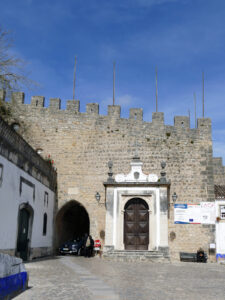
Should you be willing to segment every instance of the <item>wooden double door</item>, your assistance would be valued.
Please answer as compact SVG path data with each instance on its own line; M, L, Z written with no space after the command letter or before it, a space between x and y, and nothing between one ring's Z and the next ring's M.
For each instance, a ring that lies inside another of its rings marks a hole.
M25 262L28 258L28 245L29 241L28 238L29 224L30 214L28 210L24 208L20 210L19 215L19 226L17 244L17 252L21 253L20 254L20 258L22 258Z
M149 240L149 208L147 203L142 199L138 198L134 198L129 200L125 206L124 221L124 242L126 250L148 250Z

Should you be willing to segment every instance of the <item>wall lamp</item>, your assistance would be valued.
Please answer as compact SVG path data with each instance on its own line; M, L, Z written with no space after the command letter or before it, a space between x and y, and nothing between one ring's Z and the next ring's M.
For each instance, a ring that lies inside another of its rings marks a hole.
M99 192L96 192L95 197L98 203L100 202L101 194L100 196Z
M173 203L175 203L178 197L175 191L172 196Z

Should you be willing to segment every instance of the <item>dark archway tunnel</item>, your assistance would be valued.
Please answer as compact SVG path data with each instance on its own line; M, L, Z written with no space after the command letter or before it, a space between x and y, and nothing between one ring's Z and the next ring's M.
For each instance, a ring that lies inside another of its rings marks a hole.
M56 223L57 246L59 246L65 242L71 239L74 239L78 237L83 237L86 233L89 234L89 231L90 223L88 214L86 210L79 202L75 201L70 201L62 207L57 214Z

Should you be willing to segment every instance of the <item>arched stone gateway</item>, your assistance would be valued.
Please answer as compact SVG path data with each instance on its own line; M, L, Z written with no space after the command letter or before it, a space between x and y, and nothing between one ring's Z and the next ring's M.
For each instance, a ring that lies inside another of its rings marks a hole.
M125 250L148 250L149 240L149 207L147 203L143 199L137 198L133 198L127 202L124 208L124 240Z
M64 242L77 237L82 237L85 233L89 234L89 231L90 223L88 214L85 208L78 202L74 200L72 200L65 204L58 212L56 219L56 228L57 246L61 245Z

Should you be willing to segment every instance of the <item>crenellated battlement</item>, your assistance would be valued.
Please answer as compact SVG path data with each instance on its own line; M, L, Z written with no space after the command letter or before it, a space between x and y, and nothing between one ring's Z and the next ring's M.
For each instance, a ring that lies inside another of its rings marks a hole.
M68 100L67 102L66 109L69 111L78 113L79 111L80 113L80 101L78 100Z
M108 116L110 116L110 117L119 119L121 115L121 107L118 105L113 105L115 106L111 105L108 105Z
M138 120L142 121L143 119L143 110L140 108L141 109L137 108L132 108L131 107L130 112L129 118L134 120Z
M42 96L33 96L31 99L31 106L38 107L44 107L45 103L45 98Z
M190 128L190 121L189 117L185 116L175 116L174 119L174 126L178 128Z
M25 94L22 92L15 92L11 94L13 95L12 96L11 100L12 104L19 105L24 104L24 102ZM3 100L5 100L4 98Z
M61 98L50 98L49 105L48 107L45 107L45 97L41 96L32 96L30 104L24 104L24 100L25 96L23 92L14 92L10 102L14 105L21 108L21 109L26 108L26 110L33 110L37 109L37 114L46 113L52 113L56 115L60 113L60 119L65 112L65 119L69 117L78 116L89 116L92 118L96 118L100 117L119 120L135 121L144 123L147 127L148 124L154 128L159 130L170 127L171 131L175 130L180 132L189 130L195 133L197 132L196 129L190 128L190 120L188 116L175 116L173 126L166 125L164 121L164 112L152 112L152 122L145 122L143 119L143 109L139 108L131 108L129 112L129 118L127 119L121 118L121 106L117 105L108 105L108 109L107 116L99 115L99 103L90 103L86 104L86 112L80 112L80 100L67 100L66 106L65 110L61 109ZM199 118L197 124L197 130L204 135L211 136L211 120L208 118ZM5 95L4 91L0 90L0 100L5 101Z
M61 108L61 99L59 98L50 98L50 104L49 108L52 110L60 110Z
M11 122L20 124L18 131L33 148L45 158L51 155L59 174L59 203L71 199L85 203L91 207L97 190L104 197L104 188L102 184L107 178L108 169L107 165L108 161L113 160L113 174L128 173L131 158L138 154L143 162L143 172L155 174L159 177L161 172L161 162L166 161L167 178L171 181L171 193L176 192L181 203L199 203L199 201L212 201L214 197L213 171L211 127L211 120L207 118L198 118L197 128L190 128L190 120L188 116L175 116L173 125L165 125L164 112L153 112L151 122L143 120L143 108L131 108L128 119L121 117L121 105L108 105L107 113L103 115L99 113L100 108L98 103L87 103L85 112L80 112L80 100L68 100L61 109L61 98L51 98L47 108L44 96L32 96L30 104L24 103L24 93L13 93L11 101L7 105L11 106L12 115ZM0 98L4 100L4 92L0 91ZM67 194L71 190L75 191L75 195ZM218 180L223 169L221 166L221 172L217 175Z

